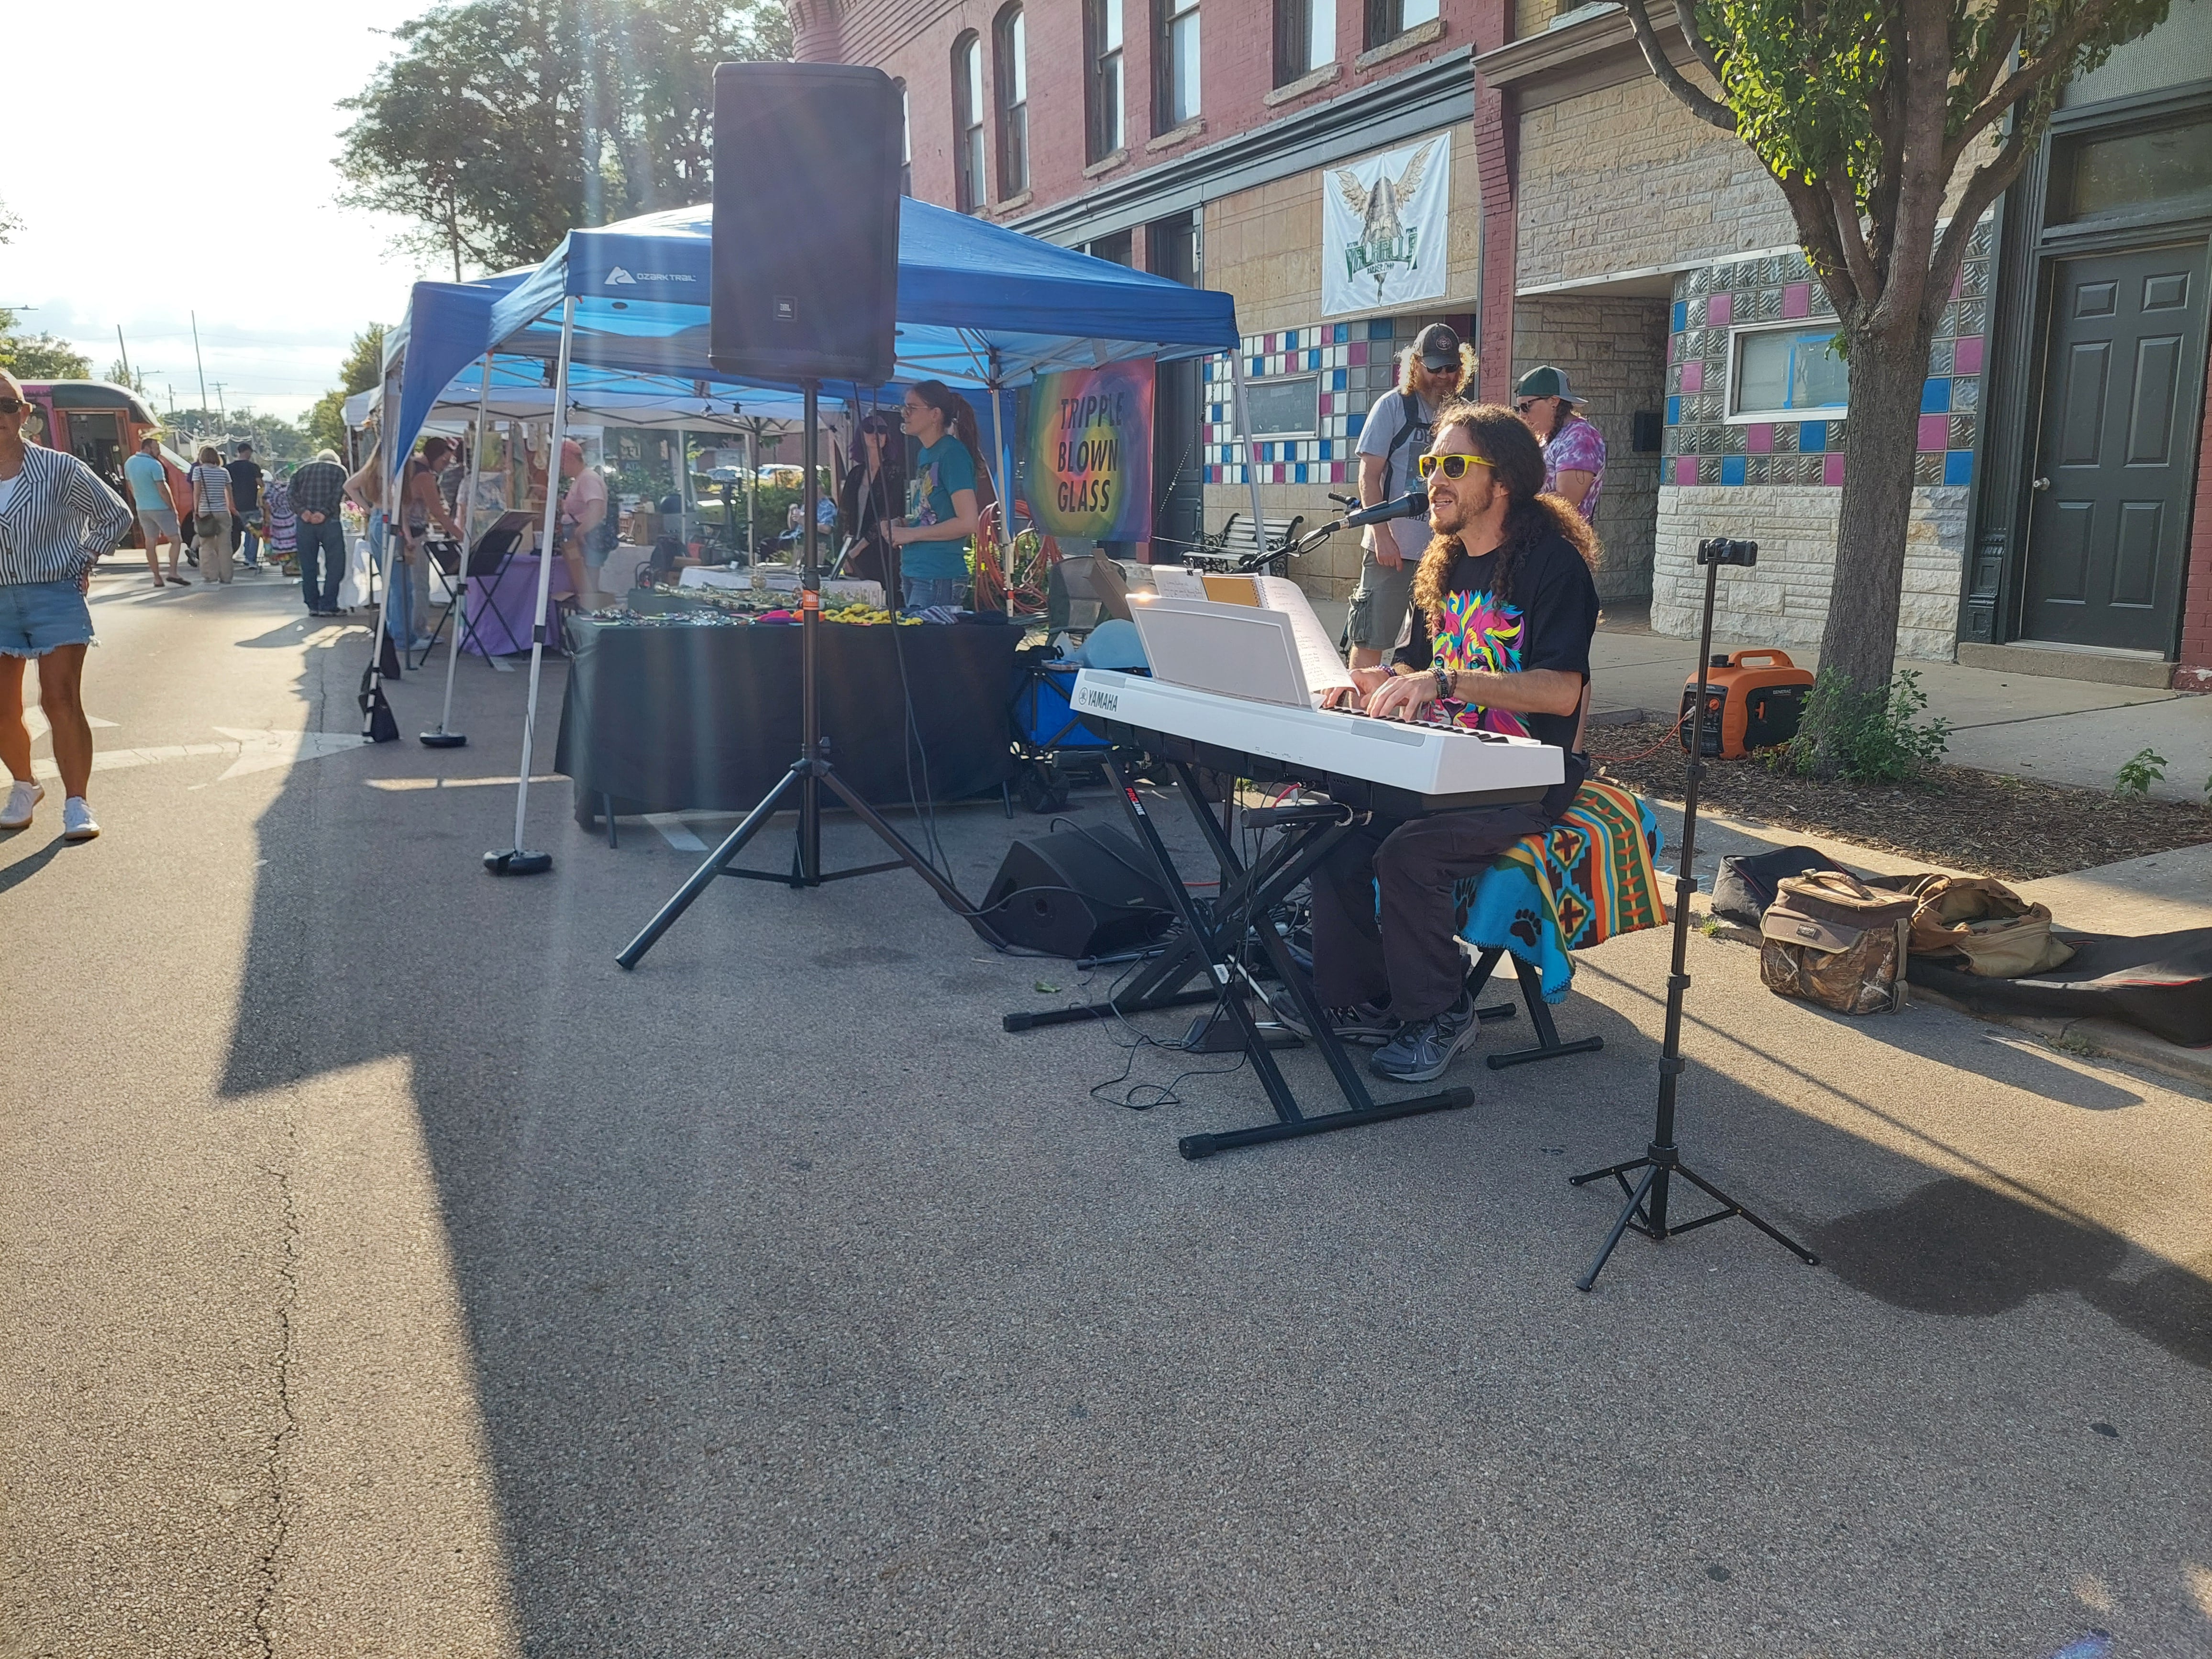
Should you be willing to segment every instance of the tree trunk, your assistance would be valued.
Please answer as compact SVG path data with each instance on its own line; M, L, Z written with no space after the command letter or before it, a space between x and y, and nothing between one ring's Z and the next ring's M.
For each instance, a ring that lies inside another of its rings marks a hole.
M1853 330L1850 342L1850 385L1845 477L1842 489L1834 575L1821 646L1821 667L1839 669L1859 691L1875 691L1889 684L1894 662L1921 403L1932 328L1916 325L1901 337Z

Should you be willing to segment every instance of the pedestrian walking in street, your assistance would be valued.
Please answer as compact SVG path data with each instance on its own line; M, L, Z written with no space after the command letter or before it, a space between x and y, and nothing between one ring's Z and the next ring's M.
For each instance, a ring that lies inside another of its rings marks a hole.
M289 482L289 503L297 520L297 554L305 606L312 616L337 616L337 599L346 562L346 544L341 509L348 477L335 452L325 447L309 463L297 471Z
M155 588L169 584L190 586L179 568L185 541L180 527L180 515L171 491L169 472L161 457L159 438L150 434L141 439L139 448L125 464L125 475L138 520L149 569ZM160 546L167 543L169 570L165 580L161 568Z
M230 546L234 555L243 550L243 568L257 573L261 569L259 533L264 523L262 496L264 472L253 459L251 442L240 441L234 446L234 459L226 467L231 477L234 520Z
M40 703L51 728L56 763L64 791L64 835L68 841L88 841L100 833L86 798L93 757L92 734L82 705L82 670L94 631L85 597L93 568L127 532L133 515L123 500L76 456L24 442L22 429L31 406L15 376L0 369L0 757L12 779L8 798L0 809L0 831L27 828L45 791L33 776L31 736L24 720L23 686L27 662L38 659Z
M280 568L296 557L296 518L289 497L289 481L293 470L288 463L280 463L267 478L264 497L265 546L271 556L270 562Z
M193 537L199 553L202 578L210 584L230 585L234 509L231 476L222 463L219 450L212 445L202 447L190 476L192 492Z
M1543 365L1523 375L1515 387L1516 410L1542 444L1547 470L1545 493L1561 496L1579 513L1586 523L1593 522L1601 488L1606 460L1606 446L1597 427L1578 413L1565 370Z
M1425 327L1401 358L1398 387L1376 400L1358 434L1359 498L1365 507L1400 498L1412 489L1415 462L1429 447L1435 414L1474 379L1475 356L1450 327L1439 322ZM1413 579L1432 533L1425 516L1394 520L1366 528L1360 578L1346 623L1351 667L1376 668L1405 629Z

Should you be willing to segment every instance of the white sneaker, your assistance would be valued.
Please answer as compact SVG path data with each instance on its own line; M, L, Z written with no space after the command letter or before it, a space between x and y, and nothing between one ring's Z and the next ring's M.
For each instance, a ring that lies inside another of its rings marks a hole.
M32 823L35 807L44 794L43 786L34 781L15 781L9 793L4 811L0 811L0 830L17 830L27 827Z
M71 842L84 842L96 837L101 833L87 800L81 797L70 797L65 799L64 812L64 839Z

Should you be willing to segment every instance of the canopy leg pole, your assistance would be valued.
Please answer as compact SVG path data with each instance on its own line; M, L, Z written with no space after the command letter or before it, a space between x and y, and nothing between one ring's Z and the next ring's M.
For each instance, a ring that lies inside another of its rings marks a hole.
M1264 551L1267 546L1259 478L1258 443L1252 434L1248 414L1244 363L1240 339L1238 350L1231 356L1231 378L1237 431L1243 443L1244 459L1255 546ZM1260 568L1266 570L1264 560Z
M368 743L398 739L398 732L383 690L382 654L390 635L390 611L393 587L392 564L397 556L393 507L403 469L394 459L391 446L372 452L381 457L380 512L384 531L380 558L383 583L364 690L360 699L364 722L362 736ZM380 406L380 445L389 446L396 426L399 400L398 378L387 374ZM370 520L372 582L380 573L375 514ZM395 522L404 526L404 510Z
M991 389L994 422L1000 441L1000 519L1006 613L1010 617L1014 613L1014 577L1015 558L1014 533L1012 524L1014 490L1014 454L1011 433L1008 406L1011 400L1002 387L994 383Z
M468 572L473 541L474 517L483 447L488 437L488 415L492 364L489 352L484 360L478 415L471 432L471 455L461 513L461 550L454 580L456 583L447 671L440 722L434 732L419 734L422 745L434 748L456 748L465 745L466 736L451 730L452 708L458 659L468 623Z
M531 667L518 781L513 844L507 851L487 853L484 866L495 874L537 874L550 870L553 860L549 853L526 851L523 847L528 788L533 768L534 725L539 693L552 563L558 555L556 539L562 448L566 439L568 384L573 343L575 301L574 295L565 297L552 418L546 463L546 500L532 625Z

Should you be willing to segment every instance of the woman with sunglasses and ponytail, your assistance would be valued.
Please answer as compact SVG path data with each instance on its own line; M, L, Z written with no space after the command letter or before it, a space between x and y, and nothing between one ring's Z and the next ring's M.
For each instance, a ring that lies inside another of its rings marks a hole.
M23 688L26 664L38 659L40 703L51 726L55 761L64 791L64 839L87 841L100 834L86 799L94 746L80 696L83 664L94 632L85 596L94 565L119 544L131 525L132 513L119 496L76 456L26 442L22 429L33 413L19 380L0 369L0 756L13 782L0 811L0 832L28 828L45 789L33 777L30 734L24 720Z
M1598 546L1586 522L1559 496L1544 494L1545 458L1530 430L1510 408L1457 403L1438 412L1431 447L1417 464L1429 495L1431 539L1414 574L1410 637L1389 666L1351 671L1368 715L1530 736L1565 753L1565 778L1538 802L1468 809L1405 820L1377 815L1340 841L1311 884L1316 991L1342 1037L1381 1044L1370 1068L1389 1080L1419 1084L1438 1078L1472 1038L1477 1024L1455 937L1455 882L1478 875L1522 836L1548 830L1570 808L1588 770L1580 751L1599 602L1592 576Z
M978 422L968 401L939 380L924 380L907 391L902 409L905 432L920 446L908 477L906 522L888 527L887 538L899 550L905 609L963 605L972 594L966 547L976 531L982 508L994 498L980 450Z

